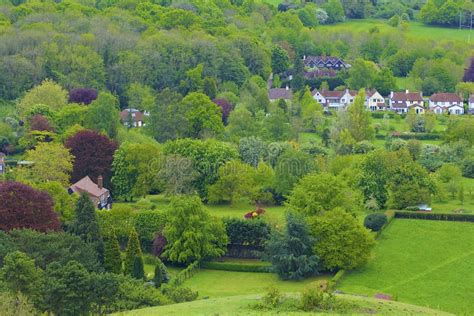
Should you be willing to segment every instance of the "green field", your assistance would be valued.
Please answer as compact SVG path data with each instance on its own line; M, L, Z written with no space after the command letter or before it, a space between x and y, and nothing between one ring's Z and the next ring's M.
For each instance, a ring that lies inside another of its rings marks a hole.
M212 299L200 300L192 302L143 309L116 314L119 315L138 315L142 316L153 315L214 315L289 315L319 315L319 313L293 312L283 312L255 310L250 307L260 301L261 295L239 295L241 296L224 297ZM407 315L448 315L448 314L438 311L393 301L384 301L348 295L337 295L340 299L350 304L354 313L358 314Z
M240 295L257 294L265 293L269 287L275 287L279 289L283 292L297 292L301 291L307 286L313 283L313 285L327 279L327 275L320 276L299 281L282 281L276 274L270 273L256 273L238 272L211 270L202 269L190 279L185 281L183 285L199 292L200 297L207 297L211 298Z
M332 25L322 25L317 27L321 29L327 29L345 31L349 30L355 32L368 32L370 28L377 26L381 32L389 32L393 31L404 32L408 37L436 40L455 40L462 41L468 44L470 39L472 44L474 40L474 34L468 30L460 30L457 28L447 28L423 25L423 23L414 21L410 22L407 31L402 31L388 25L386 20L380 20L367 19L363 20L349 20L345 22Z
M471 313L474 309L474 301L471 296L474 289L474 275L472 271L474 259L474 223L416 220L394 220L381 235L376 246L373 259L364 267L348 274L339 284L338 289L351 294L365 294L371 296L377 293L389 294L395 296L400 301L447 311L455 313Z

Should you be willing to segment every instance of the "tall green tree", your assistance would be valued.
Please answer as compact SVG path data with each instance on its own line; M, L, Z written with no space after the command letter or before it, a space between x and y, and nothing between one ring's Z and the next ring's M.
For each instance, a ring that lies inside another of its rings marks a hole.
M132 276L134 269L136 257L142 257L142 253L139 240L138 235L135 229L131 229L125 253L124 266L124 273Z
M98 98L91 103L87 112L84 123L86 128L99 132L106 133L109 137L113 138L117 135L117 131L119 124L119 114L118 101L112 94L108 93L100 93Z
M284 233L274 231L265 246L266 255L272 263L272 267L279 276L285 280L300 280L317 274L320 269L320 262L318 256L313 253L313 249L316 239L311 236L306 222L303 216L292 213L288 213L286 217L286 227Z
M122 273L122 262L121 257L120 246L114 228L110 227L108 231L104 236L104 267L106 271L118 274Z
M333 271L340 269L354 269L366 263L370 257L371 249L375 244L374 238L370 231L363 226L356 217L339 208L335 208L332 212L327 212L320 216L313 216L310 221L311 233L318 240L313 249L316 254L321 259L324 269Z
M99 226L96 212L93 204L90 198L87 193L82 193L77 203L74 220L69 228L70 232L75 235L81 238L85 242L90 244L94 246L97 251L99 258L100 262L103 262L104 257L104 248L103 241Z
M360 194L349 187L346 182L340 178L328 173L319 173L315 174L309 174L302 178L294 188L288 198L287 204L291 209L306 215L319 215L331 211L336 208L341 208L348 211L360 209L361 205ZM339 188L336 190L333 188Z
M163 256L167 258L171 262L188 264L196 260L201 260L207 258L218 257L224 254L228 240L223 223L219 220L211 217L208 212L204 209L202 203L198 197L176 197L171 200L168 212L168 221L163 233L167 243Z
M208 96L202 93L193 92L187 95L182 101L182 106L185 110L184 115L189 123L188 129L186 132L186 136L191 137L204 137L221 133L224 127L222 121L222 113L220 107L210 100Z
M365 140L371 140L375 137L375 132L373 127L371 123L372 121L370 112L368 112L365 106L365 93L362 89L357 96L352 104L348 106L347 110L348 114L347 119L347 127L355 141L358 142Z
M271 54L272 64L272 70L274 74L279 74L289 69L290 64L290 60L287 51L280 46L276 45L275 45L272 50L272 56Z
M28 255L20 251L15 251L7 254L4 259L3 266L0 270L0 275L9 290L17 297L22 294L32 300L36 299L40 292L42 277L43 279L43 271L35 266L35 260L28 257Z

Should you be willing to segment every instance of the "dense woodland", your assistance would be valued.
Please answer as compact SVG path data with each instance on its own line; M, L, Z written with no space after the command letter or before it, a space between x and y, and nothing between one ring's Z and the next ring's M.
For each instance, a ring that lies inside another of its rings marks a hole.
M98 0L30 1L0 0L0 149L7 171L0 175L0 307L13 314L89 315L101 314L194 300L199 293L181 285L197 266L224 256L261 258L283 280L299 280L316 275L359 268L370 260L376 234L387 222L386 209L416 211L421 204L459 202L458 214L471 207L473 187L464 185L474 177L474 121L471 116L423 114L370 113L365 106L365 89L376 88L384 97L399 89L397 79L404 78L425 95L441 92L457 92L466 102L474 91L473 45L465 41L413 37L409 33L412 21L454 27L460 14L472 11L472 1L344 1L286 2L276 6L260 1L159 0L155 1ZM338 56L353 66L331 78L304 79L302 57L311 55ZM114 200L111 210L98 210L86 194L69 194L68 186L87 176L96 181L101 175ZM315 88L360 90L353 104L341 112L326 112L310 93ZM361 33L348 28L332 29L327 25L368 18L385 19L389 29L370 28ZM147 113L144 126L135 128L120 120L119 111L133 108ZM279 88L288 86L293 92L292 100L269 102L268 85ZM247 210L233 217L215 216L210 207L230 208L244 204ZM277 222L269 220L272 206L287 211ZM311 312L325 310L326 298L320 297L322 304L308 305Z

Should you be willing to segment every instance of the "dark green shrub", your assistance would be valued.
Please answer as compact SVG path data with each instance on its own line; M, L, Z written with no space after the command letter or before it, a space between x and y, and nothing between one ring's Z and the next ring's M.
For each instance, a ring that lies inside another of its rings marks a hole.
M145 277L144 272L144 267L143 258L140 256L136 256L133 263L133 267L132 271L131 276L136 279L144 280Z
M156 232L160 232L163 228L166 222L166 217L164 212L160 211L151 211L142 211L138 212L134 219L134 226L139 236L142 249L146 252L150 252L152 247L153 242Z
M384 214L376 213L374 214L370 214L366 216L364 222L364 226L369 229L376 232L380 230L387 222L387 216Z
M198 292L186 287L181 287L169 285L165 286L163 284L162 289L162 293L166 296L171 300L176 303L187 302L195 300L198 296Z
M474 215L470 214L445 214L437 213L415 212L408 212L402 211L404 212L398 211L400 212L395 212L395 218L419 219L432 220L453 221L470 222L474 222Z
M324 300L324 293L315 288L309 288L305 290L304 290L301 295L301 308L305 311L313 311L320 310L320 306L321 307Z
M473 178L474 178L474 158L470 158L472 157L465 159L462 164L462 172L464 177Z

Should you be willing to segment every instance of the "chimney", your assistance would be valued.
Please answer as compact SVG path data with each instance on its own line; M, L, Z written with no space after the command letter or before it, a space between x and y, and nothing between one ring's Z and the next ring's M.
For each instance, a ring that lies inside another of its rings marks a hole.
M99 174L97 181L98 188L101 189L103 188L103 177L100 175Z
M304 55L303 58L303 60L306 60L306 55Z
M288 90L289 90L289 86L287 84L285 89Z
M405 92L406 92L407 95L409 92L409 90L407 88Z

